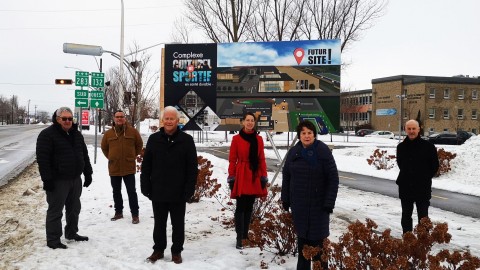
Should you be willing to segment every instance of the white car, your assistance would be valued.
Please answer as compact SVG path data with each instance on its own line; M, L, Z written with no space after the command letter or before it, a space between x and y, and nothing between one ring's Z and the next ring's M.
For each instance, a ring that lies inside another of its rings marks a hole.
M394 139L394 134L392 132L388 131L375 131L372 133L364 136L367 137L372 137L383 138Z

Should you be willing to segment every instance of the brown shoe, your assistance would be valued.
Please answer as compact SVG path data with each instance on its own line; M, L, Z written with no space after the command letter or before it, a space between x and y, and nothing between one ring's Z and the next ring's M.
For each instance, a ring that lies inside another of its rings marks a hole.
M154 250L154 251L146 260L146 261L151 263L155 263L157 260L165 258L164 257L164 252L160 250Z
M138 224L139 222L139 217L137 216L133 216L132 219L132 223L134 224Z
M182 262L182 260L181 253L176 254L172 253L172 261L176 264L181 264Z
M122 219L123 218L123 214L121 213L115 213L114 217L111 218L111 221L115 221L119 219Z

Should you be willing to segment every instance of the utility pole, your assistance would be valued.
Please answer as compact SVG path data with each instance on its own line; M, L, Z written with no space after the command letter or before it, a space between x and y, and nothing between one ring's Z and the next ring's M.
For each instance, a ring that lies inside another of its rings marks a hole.
M27 114L28 124L30 124L29 108L30 104L30 98L28 101L28 105Z
M34 119L35 123L37 122L36 119L36 113L37 105L34 106L35 110L34 118L35 120Z

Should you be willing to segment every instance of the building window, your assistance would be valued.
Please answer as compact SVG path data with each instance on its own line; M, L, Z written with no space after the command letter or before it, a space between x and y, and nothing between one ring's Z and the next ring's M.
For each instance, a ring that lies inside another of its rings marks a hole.
M434 128L430 128L429 131L430 133L434 133Z
M477 118L477 109L472 109L472 113L471 118L472 120L476 120Z
M429 119L435 119L435 108L429 108Z
M449 119L450 118L449 115L449 110L448 109L444 109L443 112L443 119Z
M444 89L444 99L449 99L450 97L450 89L446 88L448 89Z
M407 119L408 118L408 114L407 109L403 109L403 119Z
M459 100L463 100L464 98L465 90L463 89L458 89L458 96L457 96Z
M435 92L436 92L434 88L430 88L429 93L429 97L430 99L434 99L435 97Z
M464 117L464 110L462 109L458 109L457 112L457 119L463 119Z
M470 132L477 134L478 134L477 131L477 129L476 128L472 128L472 131Z
M473 89L472 92L472 98L473 100L477 100L478 98L478 90L477 89Z

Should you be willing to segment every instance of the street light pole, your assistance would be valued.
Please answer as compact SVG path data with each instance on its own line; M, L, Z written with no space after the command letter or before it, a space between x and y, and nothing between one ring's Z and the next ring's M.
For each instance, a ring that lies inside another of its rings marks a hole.
M123 105L124 92L123 83L123 72L124 52L124 4L123 0L121 0L121 23L120 52L120 65L119 69L120 81L120 90L118 94L119 98L118 102L119 104L119 109L122 109Z

